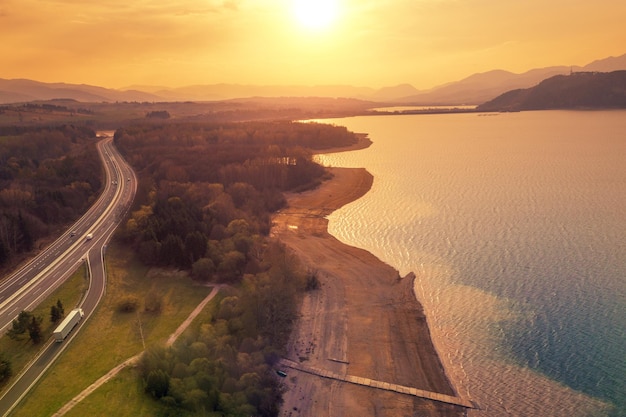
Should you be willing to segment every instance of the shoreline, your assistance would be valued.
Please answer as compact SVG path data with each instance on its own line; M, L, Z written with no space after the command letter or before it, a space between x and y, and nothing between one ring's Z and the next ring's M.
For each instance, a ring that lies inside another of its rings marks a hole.
M287 195L288 207L273 217L272 234L296 254L305 267L316 274L321 284L320 289L306 293L302 303L299 319L295 326L287 348L287 359L342 375L353 375L455 396L455 391L433 343L424 310L414 291L414 273L402 278L396 270L367 251L343 244L328 233L326 217L335 210L361 197L369 191L374 179L364 168L328 168L334 177L314 190ZM280 416L359 415L413 415L418 412L424 416L463 416L467 414L464 408L365 387L349 386L341 382L293 371L284 381L287 388ZM351 147L328 150L334 152L363 149L372 144L366 135L360 135L359 142Z
M354 133L357 137L357 142L353 145L342 147L338 147L322 150L316 150L314 154L326 154L353 151L365 149L371 146L373 142L372 142L367 133ZM348 204L348 202L342 205Z

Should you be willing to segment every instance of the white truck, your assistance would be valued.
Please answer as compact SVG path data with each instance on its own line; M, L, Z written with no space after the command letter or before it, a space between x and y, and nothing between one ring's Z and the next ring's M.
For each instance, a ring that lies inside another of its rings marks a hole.
M54 331L53 334L56 342L62 342L76 325L77 325L84 315L83 309L78 308L72 310L57 327Z

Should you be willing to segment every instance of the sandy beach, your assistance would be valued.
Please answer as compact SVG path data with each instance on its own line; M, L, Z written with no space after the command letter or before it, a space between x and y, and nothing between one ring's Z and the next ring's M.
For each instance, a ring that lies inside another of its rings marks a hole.
M432 343L424 312L413 291L413 274L401 278L397 271L366 251L343 244L327 233L326 215L365 194L371 187L374 178L363 169L331 168L333 178L314 190L288 196L288 207L275 215L272 233L298 256L308 269L316 272L321 284L320 289L307 293L303 301L300 314L288 347L288 359L337 374L354 376L392 383L453 396L454 392ZM389 391L351 384L290 369L284 380L287 388L280 416L464 416L465 408Z

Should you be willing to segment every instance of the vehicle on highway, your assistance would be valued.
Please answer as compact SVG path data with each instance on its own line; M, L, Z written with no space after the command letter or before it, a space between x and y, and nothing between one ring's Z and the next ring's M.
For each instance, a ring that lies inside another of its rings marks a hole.
M78 308L72 310L57 327L54 331L53 334L56 342L62 342L76 325L77 325L84 315L83 309Z
M93 237L93 235L94 234L90 233L86 235L86 240L91 240Z

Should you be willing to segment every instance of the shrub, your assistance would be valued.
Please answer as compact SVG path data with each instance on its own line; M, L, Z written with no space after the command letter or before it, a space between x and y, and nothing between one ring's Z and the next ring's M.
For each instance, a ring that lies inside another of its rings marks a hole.
M129 296L125 298L118 304L118 311L122 313L130 313L134 312L138 309L139 305L139 301L137 297L131 296Z
M321 284L317 276L317 271L314 271L307 273L306 277L305 290L306 291L313 291L319 289Z

